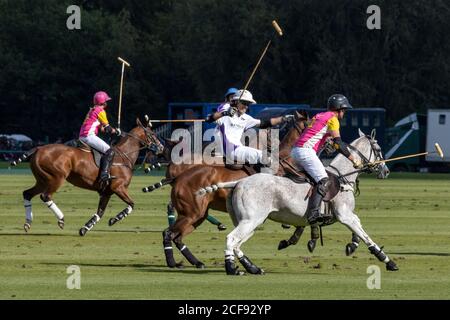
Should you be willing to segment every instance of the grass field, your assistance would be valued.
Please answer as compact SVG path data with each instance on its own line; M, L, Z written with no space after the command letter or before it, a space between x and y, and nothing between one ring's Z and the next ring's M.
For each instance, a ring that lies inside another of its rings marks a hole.
M387 272L382 264L374 259L363 243L353 257L345 257L344 249L352 234L344 227L337 224L324 229L325 247L318 246L313 255L307 251L306 242L309 236L306 232L298 244L283 251L276 251L279 240L288 238L292 230L285 230L269 220L243 247L244 252L258 265L266 271L267 275L234 277L226 276L223 269L223 252L226 234L231 230L231 221L226 213L212 212L230 228L222 233L207 221L186 239L186 244L208 267L203 270L197 270L186 262L183 270L170 270L166 268L162 247L161 231L167 226L165 208L170 188L143 195L141 188L159 179L159 177L135 176L131 188L131 194L136 203L135 211L125 220L113 227L108 227L107 220L125 207L115 196L110 203L104 219L84 238L78 237L78 230L97 209L97 195L65 184L55 197L55 201L66 215L66 229L60 230L53 215L37 197L34 201L34 223L30 234L23 233L24 212L21 192L32 185L33 179L27 170L24 175L4 170L0 174L0 299L301 299L450 299L450 175L414 174L393 175L387 180L364 178L361 182L361 195L357 200L357 211L366 230L377 243L385 246L386 253L397 262L400 272ZM77 264L81 271L81 290L66 289L66 267ZM381 290L369 290L366 285L369 265L378 265L381 269ZM181 255L176 252L177 261L182 261Z

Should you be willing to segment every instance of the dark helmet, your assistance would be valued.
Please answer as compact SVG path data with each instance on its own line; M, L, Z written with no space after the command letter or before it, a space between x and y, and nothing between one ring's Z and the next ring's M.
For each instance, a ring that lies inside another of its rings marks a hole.
M348 100L344 95L340 94L335 94L331 96L328 98L327 109L330 111L336 111L340 110L351 109L353 108L350 104Z

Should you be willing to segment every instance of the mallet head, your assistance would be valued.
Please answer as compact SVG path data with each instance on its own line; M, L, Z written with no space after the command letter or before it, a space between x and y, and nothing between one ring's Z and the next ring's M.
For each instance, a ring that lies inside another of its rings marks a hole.
M274 28L277 32L280 35L278 36L283 36L283 32L282 30L276 21L277 20L273 20L272 23L272 24Z
M122 58L120 57L118 57L119 62L120 61L128 67L132 66L129 64L131 63L129 63Z
M444 155L442 150L439 144L437 143L435 143L435 147L436 151L441 158L444 158Z

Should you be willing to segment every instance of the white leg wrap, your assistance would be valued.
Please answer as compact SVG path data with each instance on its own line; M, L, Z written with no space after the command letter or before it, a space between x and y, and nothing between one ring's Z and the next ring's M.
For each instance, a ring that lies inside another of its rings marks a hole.
M54 214L58 220L62 220L64 217L63 213L62 212L53 201L47 201L49 202L45 202L45 203L48 207Z
M130 214L133 210L134 209L130 206L129 206L125 209L127 210L127 214Z
M32 222L33 220L32 205L31 201L27 200L24 200L25 213L26 217L26 221L28 222Z
M100 216L98 214L94 214L93 217L95 217L95 221L96 220L95 222L97 223L100 219Z

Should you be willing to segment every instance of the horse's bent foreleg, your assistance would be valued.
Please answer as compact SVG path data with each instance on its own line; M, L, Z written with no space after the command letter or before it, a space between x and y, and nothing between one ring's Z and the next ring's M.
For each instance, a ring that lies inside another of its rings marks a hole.
M64 215L62 212L54 202L52 199L51 194L43 193L40 197L41 199L54 214L58 221L58 226L62 229L64 229Z
M104 214L107 205L110 199L111 195L110 193L106 194L102 194L100 197L97 213L93 215L89 221L79 230L79 235L81 236L85 236L85 234L93 228L100 220Z
M347 244L346 247L346 255L349 256L353 254L355 252L359 245L360 239L355 233L352 233L352 242Z
M295 231L294 232L291 237L287 240L282 240L280 241L278 246L278 250L282 250L292 245L296 245L304 231L305 227L299 226L301 227L296 227Z
M109 220L109 226L111 226L127 217L133 210L134 206L134 202L130 197L128 194L127 188L125 186L121 186L121 187L117 189L114 191L119 198L127 204L128 204L128 207L123 210L114 217Z
M398 268L394 261L391 260L383 251L369 236L362 227L359 218L353 212L349 212L345 214L339 214L337 217L339 221L345 225L358 237L367 245L370 252L380 261L386 263L386 269L390 271L397 271Z

